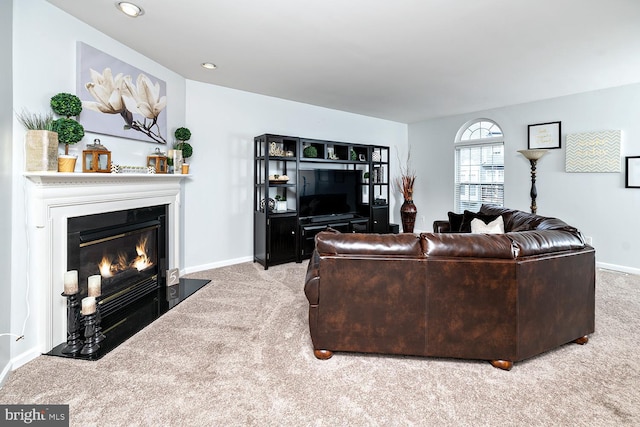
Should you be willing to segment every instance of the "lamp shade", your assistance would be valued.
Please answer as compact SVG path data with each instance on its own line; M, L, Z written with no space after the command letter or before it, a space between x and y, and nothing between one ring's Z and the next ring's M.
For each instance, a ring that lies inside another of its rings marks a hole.
M544 149L529 149L527 150L518 150L519 154L520 153L528 159L531 160L539 160L542 156L548 152L548 150Z

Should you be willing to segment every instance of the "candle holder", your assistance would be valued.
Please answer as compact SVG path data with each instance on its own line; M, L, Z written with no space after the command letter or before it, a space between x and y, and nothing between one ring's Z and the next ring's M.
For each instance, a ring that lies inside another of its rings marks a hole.
M99 296L97 297L96 298L96 309L95 316L96 314L95 329L96 341L98 344L102 342L107 337L102 333L101 319L100 306L99 302L101 298Z
M96 329L96 312L94 312L83 316L84 330L85 342L80 353L83 355L91 355L98 351L100 347L99 343L97 342Z
M71 294L67 294L63 292L61 295L67 298L67 344L62 348L62 353L67 354L77 354L83 347L83 343L80 332L81 328L80 313L80 305L78 301L78 292Z

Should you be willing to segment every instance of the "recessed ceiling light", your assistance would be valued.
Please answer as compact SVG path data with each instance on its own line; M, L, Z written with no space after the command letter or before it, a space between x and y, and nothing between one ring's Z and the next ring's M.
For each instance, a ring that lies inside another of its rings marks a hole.
M120 10L128 16L133 17L135 18L144 14L144 10L140 7L132 3L128 2L117 2L116 5Z
M202 67L206 69L213 70L217 68L218 67L214 64L209 62L205 62L201 64Z

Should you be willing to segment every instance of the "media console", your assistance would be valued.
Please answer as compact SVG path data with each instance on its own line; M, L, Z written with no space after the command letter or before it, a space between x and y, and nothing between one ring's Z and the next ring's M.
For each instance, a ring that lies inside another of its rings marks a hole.
M317 233L329 227L342 232L364 232L389 233L389 147L374 145L341 142L268 134L254 137L254 261L263 265L265 269L272 265L293 261L300 262L311 255L314 245L314 238Z

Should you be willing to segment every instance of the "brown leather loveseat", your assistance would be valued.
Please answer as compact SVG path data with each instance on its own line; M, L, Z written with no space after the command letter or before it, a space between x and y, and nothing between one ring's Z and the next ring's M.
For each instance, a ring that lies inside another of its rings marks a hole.
M505 232L500 234L479 234L460 232L409 234L343 234L327 231L319 233L316 238L316 247L306 274L305 293L309 303L309 326L316 358L325 359L340 351L489 360L494 366L509 370L513 364L570 342L586 343L594 328L595 284L595 250L585 243L579 231L560 220L484 204L477 217L501 216ZM452 231L450 221L435 221L435 231Z

